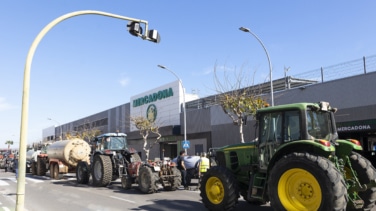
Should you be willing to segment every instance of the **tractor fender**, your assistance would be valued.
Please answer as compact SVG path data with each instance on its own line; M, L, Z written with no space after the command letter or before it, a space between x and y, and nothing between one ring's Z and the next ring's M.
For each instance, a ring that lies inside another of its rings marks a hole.
M344 139L346 140L339 139L341 140L336 140L337 144L335 147L336 151L336 155L339 157L343 157L349 155L353 150L360 151L363 149L359 141L352 139Z
M290 154L296 152L307 152L307 153L319 155L327 158L331 155L334 155L335 151L335 147L331 145L327 146L313 140L299 140L301 141L296 141L289 143L284 144L279 147L274 154L269 163L268 168L268 173L272 169L276 162L285 155Z

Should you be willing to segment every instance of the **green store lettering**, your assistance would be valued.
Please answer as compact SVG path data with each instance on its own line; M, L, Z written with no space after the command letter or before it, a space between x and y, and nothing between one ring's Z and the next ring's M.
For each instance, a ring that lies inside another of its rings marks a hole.
M162 90L145 96L137 99L133 100L133 107L136 107L160 100L173 96L173 92L172 88L167 88L169 89Z

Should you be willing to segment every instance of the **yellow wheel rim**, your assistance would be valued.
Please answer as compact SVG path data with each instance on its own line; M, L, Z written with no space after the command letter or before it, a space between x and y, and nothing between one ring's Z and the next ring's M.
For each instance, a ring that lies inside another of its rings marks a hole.
M219 204L223 201L224 197L224 188L223 184L219 178L217 177L210 177L207 181L205 187L207 199L213 204Z
M297 168L293 168L283 173L278 183L278 195L281 202L285 209L291 211L296 210L300 211L307 210L318 210L321 204L322 200L322 194L321 190L320 185L315 177L309 172L305 170Z

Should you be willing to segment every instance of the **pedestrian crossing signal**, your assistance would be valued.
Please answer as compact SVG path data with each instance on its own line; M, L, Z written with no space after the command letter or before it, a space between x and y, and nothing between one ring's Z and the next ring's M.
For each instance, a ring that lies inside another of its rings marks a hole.
M190 148L190 141L186 140L184 140L182 144L183 148L186 149Z

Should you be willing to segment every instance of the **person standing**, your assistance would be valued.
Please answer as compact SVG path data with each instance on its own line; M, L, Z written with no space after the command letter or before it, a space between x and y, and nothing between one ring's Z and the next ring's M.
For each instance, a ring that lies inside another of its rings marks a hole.
M198 177L199 169L198 170L199 162L201 158L200 156L196 156L186 155L184 158L184 164L186 168L186 182L187 186L190 186L191 184L191 180L194 178Z
M211 168L210 167L210 162L208 158L207 159L207 154L205 152L201 154L201 160L200 158L198 169L199 167L199 176L198 187L200 187L200 183L203 176L207 171L207 169Z
M186 154L185 155L185 150L181 150L177 159L177 167L180 171L181 172L182 184L186 190L188 189L188 185L186 181L187 170L184 163L184 157Z
M13 167L15 171L15 174L17 180L18 178L18 166L19 158L18 154L15 158L14 162Z

